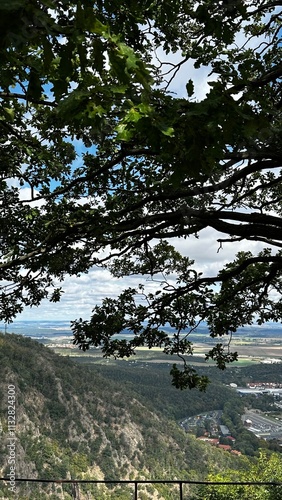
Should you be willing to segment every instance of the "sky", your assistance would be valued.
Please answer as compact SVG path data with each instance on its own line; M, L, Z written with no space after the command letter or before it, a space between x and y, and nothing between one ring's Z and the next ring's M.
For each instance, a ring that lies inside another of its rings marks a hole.
M97 304L101 304L103 297L116 297L124 288L136 286L140 283L155 286L144 277L130 277L119 279L112 277L108 271L93 267L87 274L77 277L66 277L65 282L58 284L65 290L60 303L51 303L47 300L43 301L40 306L32 308L26 308L23 313L17 316L16 320L59 320L70 321L81 317L86 320L90 318L93 307ZM197 261L196 270L202 272L206 275L215 275L222 265L232 260L237 252L241 250L250 250L256 252L262 248L261 244L253 242L244 242L236 244L225 243L220 250L217 240L220 236L211 229L205 229L200 235L199 240L192 236L187 239L170 241L184 255ZM210 70L209 66L195 70L192 63L188 62L181 67L169 89L175 95L182 97L187 96L185 86L190 77L194 83L196 99L202 100L209 90L208 80L213 79L209 76ZM168 56L160 51L157 56L161 59L176 63L180 60L181 56L177 54ZM27 191L22 190L22 199L28 197ZM237 43L241 43L238 38Z

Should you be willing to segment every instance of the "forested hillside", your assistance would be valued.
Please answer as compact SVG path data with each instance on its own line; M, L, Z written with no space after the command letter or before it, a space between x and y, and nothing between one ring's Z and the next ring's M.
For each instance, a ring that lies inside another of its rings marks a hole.
M230 387L230 383L235 383L239 386L245 386L247 382L260 381L282 383L282 372L280 364L255 364L237 369L234 365L221 372L212 367L201 367L201 372L209 377L210 382L205 392L195 391L177 391L171 384L167 363L137 363L130 366L125 361L117 361L96 366L96 370L103 376L110 380L115 380L138 393L140 397L144 397L148 401L153 401L155 411L177 420L206 411L217 409L222 409L228 400L235 409L243 402L235 389ZM261 409L261 400L251 395L244 399L245 404L251 402L254 407ZM76 358L79 363L91 366L91 358L87 358L87 354ZM269 401L274 402L271 396Z
M61 357L42 345L22 336L0 334L1 395L1 415L2 435L0 453L1 477L5 476L9 469L7 462L7 393L9 384L15 385L16 405L16 477L55 479L73 478L110 479L142 478L153 479L203 479L210 470L221 471L227 468L247 468L247 461L241 457L236 457L198 442L195 438L184 433L173 420L161 415L161 411L155 412L153 403L149 406L145 396L139 395L124 383L107 379L95 369L77 365L69 359ZM71 486L41 486L24 484L18 487L21 499L56 498L71 498ZM83 486L80 493L81 499L86 498L86 490L97 500L101 498L113 498L113 493L105 489L97 489L93 486ZM132 498L128 488L115 493L115 498ZM166 488L162 485L156 498L171 498ZM12 498L14 494L9 495L6 486L1 484L0 498ZM151 486L144 498L151 498L154 491ZM180 398L182 393L174 389Z

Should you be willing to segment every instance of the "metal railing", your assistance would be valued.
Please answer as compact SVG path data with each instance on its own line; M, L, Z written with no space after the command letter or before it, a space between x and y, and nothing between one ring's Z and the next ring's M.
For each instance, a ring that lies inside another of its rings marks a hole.
M20 482L37 483L69 484L70 484L77 488L79 484L88 484L97 485L101 484L108 485L132 485L134 488L134 494L133 499L138 500L138 485L151 485L156 484L173 485L178 486L179 496L179 500L184 500L183 491L183 486L186 485L219 486L261 486L282 487L282 482L276 482L272 481L268 482L242 481L243 482L221 481L222 482L214 481L204 481L182 480L105 480L93 480L87 479L83 480L79 479L59 479L15 478L14 481L18 483ZM2 477L0 481L10 482L10 477Z

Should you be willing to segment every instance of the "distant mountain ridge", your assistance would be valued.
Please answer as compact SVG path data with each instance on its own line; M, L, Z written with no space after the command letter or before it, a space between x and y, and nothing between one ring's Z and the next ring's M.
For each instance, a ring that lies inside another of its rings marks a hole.
M34 320L30 321L26 320L18 320L10 324L0 323L0 331L25 335L34 338L39 338L45 334L60 333L64 333L72 336L72 332L70 326L71 321L63 320L56 320L52 321L42 320ZM275 323L267 323L261 326L255 325L247 325L243 328L238 328L238 334L247 336L252 335L252 337L265 337L278 335L282 335L282 327ZM208 335L209 333L207 324L204 322L194 330L191 335L198 334ZM172 333L176 330L169 326L164 326L163 329L167 332ZM120 334L130 334L130 332L123 330Z

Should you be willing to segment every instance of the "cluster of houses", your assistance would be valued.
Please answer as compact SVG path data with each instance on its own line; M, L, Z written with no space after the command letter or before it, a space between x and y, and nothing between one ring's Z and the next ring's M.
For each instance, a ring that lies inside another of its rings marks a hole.
M252 382L246 384L246 387L239 387L234 383L230 383L230 387L234 388L241 396L251 394L253 394L257 396L266 394L271 395L277 398L277 399L282 398L282 384L274 382Z
M217 438L211 438L205 435L197 438L197 439L205 442L224 450L229 452L235 455L241 455L241 452L232 448L235 442L235 438L231 436L226 436L226 438L233 444L227 445L229 444L220 444L220 440Z
M209 437L210 433L206 431L203 436L199 436L197 439L208 443L212 445L236 455L241 455L241 452L238 451L233 449L235 442L236 441L234 437L229 434L230 432L227 426L223 425L219 425L220 437L213 438ZM226 440L224 441L229 441L230 444L223 444L219 441L221 436L222 437Z
M187 432L197 433L201 428L203 431L202 435L197 435L197 439L205 442L236 455L242 455L239 451L233 449L235 442L235 438L230 433L228 427L220 424L222 412L223 411L217 410L186 418L180 422L180 426Z
M259 389L263 390L270 389L282 389L282 383L272 382L250 382L252 383L247 383L246 386L251 389Z

